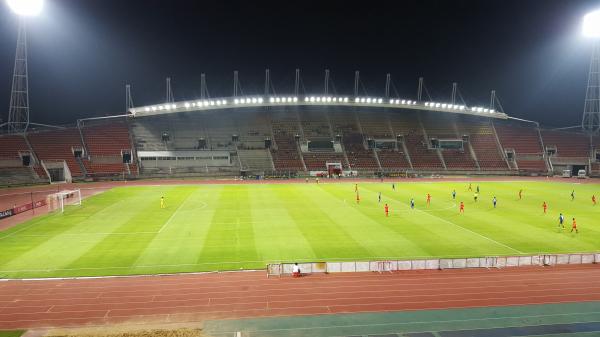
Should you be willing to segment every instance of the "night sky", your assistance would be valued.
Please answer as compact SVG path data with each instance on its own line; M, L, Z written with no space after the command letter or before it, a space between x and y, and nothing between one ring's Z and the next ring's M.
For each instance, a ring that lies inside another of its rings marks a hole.
M300 68L306 93L322 93L324 68L330 69L332 83L339 94L352 95L354 70L360 70L366 95L383 96L386 73L391 73L394 86L391 95L409 99L416 98L418 76L423 76L432 100L449 101L452 82L457 82L467 105L489 104L489 90L495 89L506 113L514 117L536 120L547 126L573 126L581 121L592 44L580 35L580 19L586 12L600 7L600 1L550 0L472 0L362 2L360 6L348 1L262 2L135 0L47 0L43 14L28 23L31 121L56 124L72 123L78 118L124 113L124 85L130 82L135 106L165 101L165 77L171 76L175 100L200 97L200 73L205 72L211 97L231 96L233 71L238 69L243 94L262 94L264 84L264 69L269 68L276 93L292 93L295 68ZM7 118L18 21L3 2L0 6L0 110L3 121Z

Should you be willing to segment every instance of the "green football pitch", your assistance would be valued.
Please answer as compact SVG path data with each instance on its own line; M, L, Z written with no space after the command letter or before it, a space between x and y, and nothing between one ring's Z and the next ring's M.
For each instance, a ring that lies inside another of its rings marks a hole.
M600 205L592 206L591 195L600 196L600 185L529 181L525 182L472 182L473 190L480 186L479 200L475 202L466 182L396 182L394 191L391 182L359 182L360 205L356 201L354 183L224 184L118 187L84 200L82 206L69 206L65 212L38 217L0 233L0 278L119 275L250 269L264 268L267 263L282 261L339 261L507 255L600 251ZM559 211L565 214L565 230L557 228ZM570 233L572 217L577 219L579 234ZM465 204L465 214L459 214L458 204L462 200ZM549 204L548 213L544 215L541 204L545 201ZM390 216L385 217L384 203L390 204ZM430 207L425 203L427 192L432 195ZM165 198L166 208L160 209L160 196ZM415 199L416 209L410 209L410 198ZM491 204L494 195L498 199L497 209ZM522 200L517 199L520 188L524 191ZM457 191L456 201L452 199L451 191ZM574 188L575 201L569 196ZM377 201L381 191L382 202Z

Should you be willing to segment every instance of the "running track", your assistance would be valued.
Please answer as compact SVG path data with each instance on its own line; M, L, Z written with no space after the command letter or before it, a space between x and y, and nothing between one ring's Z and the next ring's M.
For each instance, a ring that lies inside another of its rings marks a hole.
M206 319L391 311L574 302L600 301L600 268L596 265L572 265L556 267L526 267L488 270L484 269L431 271L413 271L390 273L365 273L314 275L298 278L267 278L265 272L242 272L111 278L54 280L12 280L0 282L0 329L93 325L97 325L127 322L131 324L200 322Z

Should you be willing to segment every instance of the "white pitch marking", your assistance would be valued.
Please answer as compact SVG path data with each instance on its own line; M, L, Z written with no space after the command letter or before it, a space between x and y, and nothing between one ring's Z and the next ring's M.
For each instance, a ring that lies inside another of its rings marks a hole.
M169 225L171 221L175 216L184 204L189 200L189 195L188 198L185 199L175 211L163 225L158 232L159 233L160 233ZM203 206L199 208L202 209L206 207L207 205L206 203L201 201L201 202L203 205Z
M459 225L455 223L445 219L437 216L433 214L426 213L426 212L419 209L414 209L420 212L422 212L438 219L449 224L451 224L471 233L502 246L514 251L520 254L525 254L525 253L493 239L481 234Z

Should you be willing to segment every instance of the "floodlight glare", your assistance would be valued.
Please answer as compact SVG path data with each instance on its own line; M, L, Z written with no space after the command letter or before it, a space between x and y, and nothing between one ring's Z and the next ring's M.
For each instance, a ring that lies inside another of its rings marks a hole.
M585 15L583 19L582 31L584 36L596 38L600 38L600 10L596 10Z
M40 14L43 8L44 0L6 0L7 5L9 6L12 11L18 15L23 16L36 16Z

